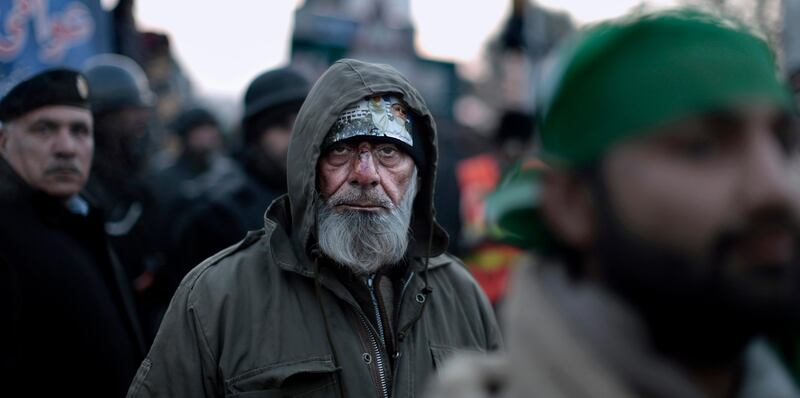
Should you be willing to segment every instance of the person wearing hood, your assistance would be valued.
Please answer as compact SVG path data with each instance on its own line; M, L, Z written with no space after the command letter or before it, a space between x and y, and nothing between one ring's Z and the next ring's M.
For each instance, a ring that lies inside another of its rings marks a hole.
M662 398L769 397L799 397L800 393L764 337L774 334L796 333L800 324L800 191L795 184L800 149L794 100L780 77L768 44L736 20L689 9L679 9L615 19L590 28L562 49L542 112L540 158L548 167L526 166L490 200L490 215L507 238L536 251L537 257L515 273L506 310L507 353L499 358L455 361L431 390L430 397L658 397Z
M331 66L315 84L299 112L289 148L287 171L288 192L271 203L264 217L264 228L250 233L242 241L203 262L186 276L174 297L155 342L129 390L128 397L210 397L262 395L340 397L409 397L418 395L442 361L457 351L488 352L500 346L499 331L490 305L460 261L446 253L448 237L435 221L432 202L437 160L435 121L415 88L391 66L342 59Z

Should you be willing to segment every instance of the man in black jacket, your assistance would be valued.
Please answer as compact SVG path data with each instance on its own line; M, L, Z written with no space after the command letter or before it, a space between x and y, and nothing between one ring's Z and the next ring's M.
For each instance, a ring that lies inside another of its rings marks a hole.
M124 274L109 250L101 214L80 194L88 178L94 148L93 123L87 100L88 86L83 76L76 71L53 68L18 84L0 100L0 252L0 274L3 278L1 297L3 304L3 340L0 351L3 391L10 396L32 395L55 396L67 391L82 395L111 397L123 395L143 354L144 347Z

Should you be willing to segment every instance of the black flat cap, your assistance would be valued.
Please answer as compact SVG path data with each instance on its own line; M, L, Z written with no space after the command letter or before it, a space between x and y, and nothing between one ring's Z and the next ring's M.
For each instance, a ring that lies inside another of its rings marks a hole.
M46 106L57 105L65 105L89 109L88 94L88 85L84 75L74 70L63 68L56 68L43 71L17 84L0 100L0 122L8 122L36 109Z

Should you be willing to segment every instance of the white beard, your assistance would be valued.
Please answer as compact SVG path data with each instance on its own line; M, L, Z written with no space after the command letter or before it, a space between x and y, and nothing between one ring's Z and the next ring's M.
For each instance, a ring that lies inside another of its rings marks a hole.
M327 200L320 200L317 213L317 232L319 247L323 253L341 265L345 266L357 275L370 275L387 265L394 265L402 260L409 242L409 228L414 200L417 192L417 171L415 167L409 186L399 205L395 206L385 194L377 194L375 190L365 191L356 188L338 196L334 195ZM373 203L379 203L389 211L372 212L352 210L334 210L335 205L360 197L369 197Z

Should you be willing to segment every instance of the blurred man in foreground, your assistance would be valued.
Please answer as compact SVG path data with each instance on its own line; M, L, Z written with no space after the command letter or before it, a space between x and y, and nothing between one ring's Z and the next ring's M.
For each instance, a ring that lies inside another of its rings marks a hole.
M0 100L0 255L2 317L4 321L0 335L0 377L4 396L58 396L67 392L90 396L122 397L144 353L143 342L131 295L123 270L115 261L104 232L102 214L80 194L88 179L94 148L93 123L88 101L88 86L85 78L77 72L66 69L54 69L40 73L18 84Z
M557 78L545 105L541 128L541 156L551 167L540 176L529 200L539 202L515 236L524 236L541 254L541 261L518 272L508 305L508 358L455 363L444 381L434 387L433 396L659 397L793 397L799 395L787 375L759 336L796 327L800 318L800 265L797 189L789 184L792 165L798 154L798 135L792 123L793 100L778 76L769 46L738 24L693 11L680 10L603 24L586 32L562 52Z

